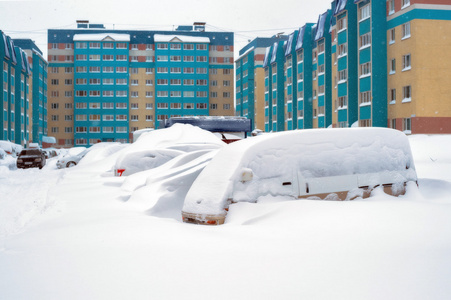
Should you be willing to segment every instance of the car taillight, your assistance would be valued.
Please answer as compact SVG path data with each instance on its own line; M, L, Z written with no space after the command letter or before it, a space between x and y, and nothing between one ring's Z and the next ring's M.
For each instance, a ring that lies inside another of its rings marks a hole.
M212 225L216 225L217 223L217 221L215 220L209 220L205 223Z
M122 176L122 175L125 170L126 169L116 169L115 171L115 175L118 176Z

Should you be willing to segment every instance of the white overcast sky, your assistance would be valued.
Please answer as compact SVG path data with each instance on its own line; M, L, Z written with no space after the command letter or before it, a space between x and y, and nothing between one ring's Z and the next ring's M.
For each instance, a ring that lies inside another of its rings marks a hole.
M47 29L76 29L76 20L88 20L92 23L102 23L108 29L159 30L171 30L179 25L190 25L194 22L207 22L207 31L233 31L235 35L235 54L251 40L257 37L269 37L280 32L290 33L307 23L316 23L319 15L330 8L332 0L230 0L219 1L209 0L107 0L101 1L95 0L7 1L0 0L0 29L13 38L29 38L35 41L39 48L47 55Z

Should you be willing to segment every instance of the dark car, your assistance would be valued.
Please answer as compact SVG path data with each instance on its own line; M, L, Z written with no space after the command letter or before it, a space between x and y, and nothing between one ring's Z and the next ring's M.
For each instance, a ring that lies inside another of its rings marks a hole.
M17 168L22 168L39 167L41 170L46 163L46 160L45 153L40 149L26 149L21 151L17 159Z

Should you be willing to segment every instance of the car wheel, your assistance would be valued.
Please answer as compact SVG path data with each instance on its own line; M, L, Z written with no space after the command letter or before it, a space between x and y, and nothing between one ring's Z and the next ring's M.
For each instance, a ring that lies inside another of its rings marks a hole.
M42 163L40 166L39 164L39 169L42 169L43 167Z
M72 161L70 163L69 161L66 165L67 168L70 168L76 165L76 163Z

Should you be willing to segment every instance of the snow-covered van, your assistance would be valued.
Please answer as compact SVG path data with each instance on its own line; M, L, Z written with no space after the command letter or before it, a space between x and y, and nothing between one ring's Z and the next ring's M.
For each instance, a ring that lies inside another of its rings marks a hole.
M224 223L229 205L240 201L255 202L262 196L268 195L298 198L336 200L350 200L360 197L364 198L369 196L373 188L381 185L386 193L397 196L405 193L406 183L410 181L417 182L417 177L409 143L405 134L396 130L384 128L348 128L344 129L320 129L298 130L267 134L242 140L224 147L218 153L199 175L186 195L182 212L184 222L204 224L220 224Z

